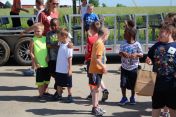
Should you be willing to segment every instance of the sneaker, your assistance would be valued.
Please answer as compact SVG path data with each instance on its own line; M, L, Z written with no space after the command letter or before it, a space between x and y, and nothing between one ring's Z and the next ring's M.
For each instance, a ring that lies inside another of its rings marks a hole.
M104 114L107 113L105 112L107 111L102 108L98 106L97 109L98 107L100 111Z
M43 93L43 95L47 97L52 97L53 95L47 92Z
M120 106L122 106L128 103L128 101L127 97L122 97L121 101L119 103Z
M55 101L61 101L62 99L62 95L60 95L57 93L55 93L52 97L52 99L50 100Z
M131 105L135 105L136 103L135 98L134 97L130 97L130 103Z
M29 68L31 69L24 70L23 73L24 76L34 76L34 72L35 73L33 69Z
M90 93L86 98L87 100L91 100L92 99L92 95Z
M107 89L106 88L103 92L102 90L102 100L100 101L105 102L108 98L109 93Z
M73 101L73 99L71 95L68 95L66 102L67 103L72 103Z
M41 102L45 102L46 100L47 99L43 96L38 96L38 100Z
M162 112L162 115L160 116L165 117L170 117L170 116L169 112Z
M97 107L93 107L92 110L92 114L96 116L102 116L104 113L100 110L101 109Z

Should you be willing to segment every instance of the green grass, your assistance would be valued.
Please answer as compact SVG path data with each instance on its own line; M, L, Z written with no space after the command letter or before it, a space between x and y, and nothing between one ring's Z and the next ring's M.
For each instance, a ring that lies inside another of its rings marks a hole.
M128 14L155 14L162 13L175 12L176 6L169 6L165 7L117 7L96 7L94 12L97 14L115 14L119 15ZM72 14L72 8L60 8L58 9L60 18L59 19L60 25L63 27L67 26L66 25L63 19L63 15L68 14ZM10 9L0 9L0 16L5 15L9 15ZM114 24L113 19L109 17L110 18L106 17L105 20L105 24L107 24L113 26ZM120 26L122 30L120 30L120 36L122 40L123 38L123 23L121 23ZM27 21L27 19L23 20L22 21L23 27L27 27L26 23ZM23 12L21 12L20 15L28 15L27 13ZM140 34L140 38L144 38L144 33ZM31 16L33 13L33 9L30 9L29 8ZM140 17L137 21L139 23L143 22L142 21ZM113 31L110 36L112 39L113 37ZM151 38L151 33L149 34L149 38ZM7 26L9 27L12 25L10 24ZM149 32L151 32L151 30L150 28ZM79 24L79 21L78 22Z

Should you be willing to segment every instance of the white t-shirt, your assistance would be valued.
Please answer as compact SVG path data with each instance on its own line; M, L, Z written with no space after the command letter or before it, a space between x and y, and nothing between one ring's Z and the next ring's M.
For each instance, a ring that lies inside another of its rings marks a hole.
M72 57L73 55L73 49L67 47L68 43L64 44L62 43L57 44L61 46L59 47L57 57L56 68L56 72L61 73L66 73L67 75L68 71L68 58Z

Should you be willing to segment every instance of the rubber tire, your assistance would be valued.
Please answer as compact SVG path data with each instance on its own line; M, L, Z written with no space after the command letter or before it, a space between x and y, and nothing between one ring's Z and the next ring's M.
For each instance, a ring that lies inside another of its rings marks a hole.
M3 57L2 56L2 60L0 57L0 66L4 65L9 59L10 55L10 50L9 46L4 40L0 39L0 50L1 52L1 47L4 49L5 53Z
M19 65L28 66L26 65L31 65L31 59L29 51L29 45L32 38L30 37L22 37L24 38L20 38L15 46L14 57L16 61ZM29 59L26 60L21 57L20 52L20 48L24 43L25 45L25 49L26 47L25 52L26 53L22 53L28 56L26 57Z

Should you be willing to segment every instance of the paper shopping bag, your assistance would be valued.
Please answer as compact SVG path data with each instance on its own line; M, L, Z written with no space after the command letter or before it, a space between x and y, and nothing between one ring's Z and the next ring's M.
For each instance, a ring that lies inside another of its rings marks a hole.
M152 96L154 91L155 84L156 78L156 73L154 72L141 69L141 70L138 71L137 79L136 82L135 87L135 91L137 95L146 96Z

